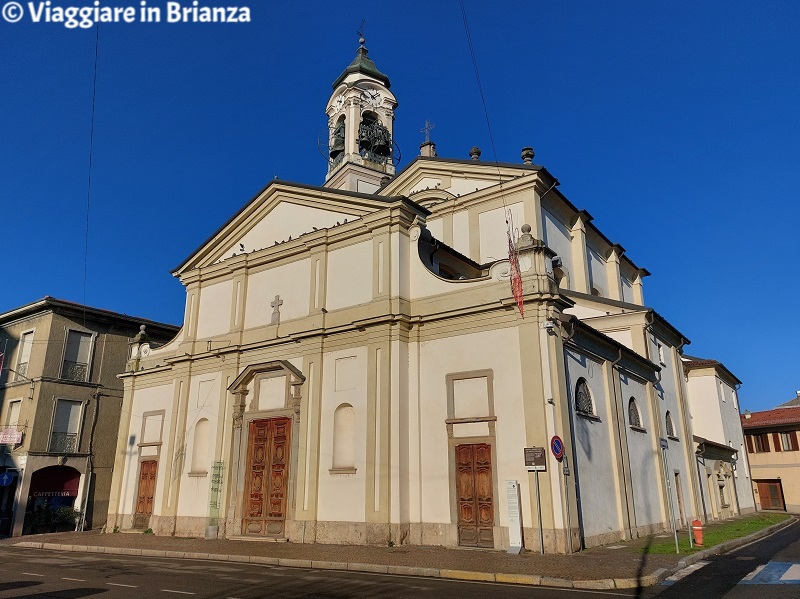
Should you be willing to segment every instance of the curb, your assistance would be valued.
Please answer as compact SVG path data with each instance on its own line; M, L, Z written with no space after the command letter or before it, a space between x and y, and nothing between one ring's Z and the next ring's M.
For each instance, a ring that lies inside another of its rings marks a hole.
M23 541L12 545L21 548L118 555L134 557L157 557L232 562L310 569L366 572L380 574L412 576L478 582L490 582L519 585L596 590L627 589L655 585L666 577L669 572L665 569L659 569L649 575L639 578L627 578L588 580L572 580L553 577L527 574L499 573L377 564L337 562L330 561L235 555L93 546L75 545Z

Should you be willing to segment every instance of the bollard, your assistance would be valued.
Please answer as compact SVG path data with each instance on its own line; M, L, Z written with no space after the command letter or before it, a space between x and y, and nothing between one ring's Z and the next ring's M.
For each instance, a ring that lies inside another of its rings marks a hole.
M702 522L698 519L692 521L692 526L691 526L695 544L699 546L703 546L703 529Z

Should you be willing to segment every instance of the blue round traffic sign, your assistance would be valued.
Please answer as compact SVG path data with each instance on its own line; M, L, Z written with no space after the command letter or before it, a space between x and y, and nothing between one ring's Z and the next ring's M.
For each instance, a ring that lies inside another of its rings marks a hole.
M0 486L4 487L10 485L14 481L15 477L11 472L7 471L0 475Z
M564 445L562 439L556 435L551 438L550 446L552 452L554 456L557 460L562 460L564 453Z

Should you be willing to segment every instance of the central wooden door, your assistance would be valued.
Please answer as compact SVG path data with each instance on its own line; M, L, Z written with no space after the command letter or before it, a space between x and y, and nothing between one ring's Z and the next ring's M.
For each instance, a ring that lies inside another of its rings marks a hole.
M275 536L283 536L285 532L289 447L291 418L273 418L272 419L256 420L250 423L246 477L244 515L242 529L244 535Z
M494 518L492 465L491 460L491 446L487 444L468 444L455 446L457 471L456 478L458 520L458 544L464 546L494 548L493 532Z
M133 528L147 528L153 511L154 494L158 462L154 459L140 462L140 473L138 485L137 500Z

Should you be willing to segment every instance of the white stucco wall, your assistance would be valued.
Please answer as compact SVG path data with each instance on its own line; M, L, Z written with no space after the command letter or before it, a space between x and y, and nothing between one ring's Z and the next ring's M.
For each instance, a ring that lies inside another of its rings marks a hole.
M349 214L296 204L284 200L279 203L251 229L245 233L222 254L222 258L228 258L234 253L241 254L240 244L244 245L244 254L270 247L277 241L286 241L290 235L294 238L312 231L314 226L319 229L334 227L337 221L341 222L346 219L354 221L357 217Z
M727 446L728 442L724 431L721 410L724 406L720 400L717 379L713 376L692 377L686 383L688 393L692 423L695 435Z
M621 394L620 408L625 416L625 438L627 439L632 488L634 499L634 516L636 525L641 526L657 523L664 520L662 513L661 485L658 480L659 470L657 465L660 459L659 451L654 448L654 435L657 435L657 430L646 392L646 387L642 382L628 375L620 373ZM631 398L635 398L640 417L642 431L631 428L628 416L628 406Z
M600 291L600 295L604 297L608 297L610 288L607 275L606 261L601 257L599 253L592 249L587 247L587 257L589 268L589 278L590 288L595 287Z
M467 211L460 211L453 214L453 248L457 251L466 256L470 255L470 239L469 216Z
M572 238L569 228L561 222L547 210L543 209L542 213L544 240L548 247L551 249L562 259L563 269L567 271L570 281L570 288L574 288L572 283L574 275L574 270L572 258Z
M371 301L373 289L373 242L370 240L331 251L328 256L326 309L331 310L362 304Z
M311 263L309 258L248 275L248 280L244 327L248 329L270 324L274 308L270 305L278 295L284 303L280 307L280 321L283 322L308 315L310 307Z
M186 418L186 426L183 437L182 453L184 457L181 463L180 475L181 479L181 490L178 502L178 513L183 516L207 516L209 512L209 491L211 468L214 452L214 441L217 436L217 427L222 424L220 420L221 384L222 373L215 373L198 375L191 378ZM195 437L195 425L202 419L208 419L210 427L210 444L208 449L207 470L206 476L190 476Z
M634 303L633 286L632 282L625 277L621 277L622 301Z
M135 509L135 502L138 486L139 443L142 442L141 436L144 412L164 410L164 418L161 451L158 466L156 485L154 497L158 498L162 496L168 475L172 449L169 442L174 384L156 386L136 389L131 406L131 415L129 427L127 433L127 447L125 472L122 483L121 506L120 513L132 514ZM160 501L154 501L153 513L159 516L161 505Z
M319 456L318 519L324 521L340 521L363 522L365 517L367 402L367 347L360 347L325 353L323 357L321 418L319 448ZM341 404L350 404L354 410L353 429L354 465L356 472L352 474L338 474L329 472L333 468L334 412Z
M419 442L421 480L419 497L411 499L421 502L421 521L443 523L456 522L456 514L451 514L450 503L451 472L449 466L451 458L445 421L447 417L447 374L491 369L493 373L494 410L497 418L494 451L494 499L498 508L500 525L508 525L508 514L505 493L505 479L517 479L520 483L522 496L527 497L530 492L527 473L519 453L525 442L521 380L520 375L521 369L518 334L516 329L500 329L445 338L422 343L419 349L419 361L411 370L419 372L419 381L411 381L411 386L418 390L419 410L418 429L409 431L410 438ZM531 522L530 501L522 500L523 521ZM465 443L479 442L466 437L458 437ZM453 435L469 434L465 430ZM488 425L482 424L483 430L488 430Z
M483 263L508 258L508 247L506 217L505 208L502 207L480 213L478 219L479 223L480 257L478 262ZM513 225L517 230L525 223L524 216L524 205L521 201L507 205L513 217Z
M629 349L633 349L632 334L631 330L628 328L624 329L618 330L603 331L603 334L617 341Z
M577 481L579 489L584 535L588 537L620 530L618 488L615 482L616 478L614 465L609 456L614 453L611 437L611 416L602 364L574 350L566 349L565 354L567 382L574 433L574 445ZM599 420L590 419L577 414L575 408L575 390L579 378L585 379L590 390L596 415Z
M231 312L233 297L233 281L230 280L201 287L200 292L200 301L197 325L197 337L201 339L223 334L230 330Z
M691 449L693 442L692 433L684 428L676 383L676 366L674 350L667 342L658 338L654 335L648 335L648 341L651 360L661 367L659 382L655 385L662 426L659 437L668 439L668 455L670 484L676 520L680 520L679 504L682 505L684 518L689 521L695 516L693 505L692 486L688 477L696 477L696 468L694 463L687 463L684 443ZM666 422L665 415L670 410L677 439L668 438L666 431ZM677 470L680 475L681 497L679 502L674 474ZM683 377L682 364L677 376ZM658 345L662 346L659 354Z

